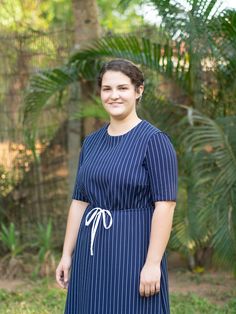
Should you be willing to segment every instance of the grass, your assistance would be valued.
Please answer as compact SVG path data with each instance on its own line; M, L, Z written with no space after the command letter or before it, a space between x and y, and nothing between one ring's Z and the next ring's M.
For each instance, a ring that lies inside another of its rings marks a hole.
M58 288L53 279L38 280L35 282L28 282L25 287L18 288L13 292L9 292L3 289L0 289L0 314L62 314L64 309L66 298L66 290ZM183 294L172 293L170 296L171 308L171 314L196 314L200 313L215 314L231 314L236 313L236 298L233 297L225 302L223 306L213 304L206 299L200 297L193 293Z
M3 289L0 289L0 314L56 314L63 313L63 310L66 298L66 290L61 289L56 287L52 285L51 280L39 280L35 283L31 283L32 287L18 289L13 292L9 292Z
M212 314L235 314L236 312L236 298L233 298L229 301L222 307L223 306L218 306L209 302L207 299L203 298L200 297L195 294L191 293L185 294L179 294L173 293L170 295L171 309L171 314L205 314L203 313Z

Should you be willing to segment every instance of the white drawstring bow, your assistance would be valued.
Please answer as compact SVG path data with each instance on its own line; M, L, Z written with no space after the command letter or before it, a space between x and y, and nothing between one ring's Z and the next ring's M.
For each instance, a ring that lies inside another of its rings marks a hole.
M90 210L86 216L85 225L88 226L93 220L93 224L91 230L91 245L90 247L91 255L93 255L93 245L97 228L100 220L101 214L103 218L103 225L105 229L109 229L111 227L112 223L112 216L110 211L99 207L95 207ZM107 227L106 220L106 212L110 218L110 222L108 226ZM92 216L89 218L90 214Z

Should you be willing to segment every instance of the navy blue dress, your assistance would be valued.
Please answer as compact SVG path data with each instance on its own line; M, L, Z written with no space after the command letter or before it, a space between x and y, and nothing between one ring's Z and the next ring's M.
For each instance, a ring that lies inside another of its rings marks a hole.
M89 203L82 217L75 248L73 252L71 269L64 314L170 314L169 301L167 263L165 251L161 263L161 273L160 292L148 297L142 297L139 292L140 272L145 262L148 249L152 216L154 209L154 201L177 200L177 159L175 150L168 135L154 126L146 120L142 120L124 135L113 136L108 134L107 130L109 123L85 137L80 154L76 180L72 198L77 200L81 200Z

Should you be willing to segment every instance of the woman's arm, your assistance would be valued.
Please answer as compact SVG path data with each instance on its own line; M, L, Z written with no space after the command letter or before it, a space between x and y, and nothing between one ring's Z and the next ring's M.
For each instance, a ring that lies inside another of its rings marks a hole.
M83 201L77 200L72 200L68 215L67 222L66 230L63 248L63 252L62 255L65 256L71 256L73 252L76 243L78 231L79 229L81 220L84 212L86 208L89 203Z
M160 264L170 236L175 206L176 206L176 202L172 201L160 201L155 203L155 209L153 213L152 220L150 238L149 246L145 263L140 274L140 294L143 296L148 296L153 295L156 291L160 290L160 278L161 274L160 269Z
M66 231L65 236L63 248L62 257L58 266L56 270L56 280L59 285L63 288L67 288L69 277L69 272L71 265L71 259L74 248L76 243L78 232L80 225L82 217L86 208L89 203L83 201L77 200L72 200L69 211L67 221Z
M176 202L170 201L161 201L159 202L155 202L155 209L153 213L152 220L150 239L148 251L146 259L146 263L153 263L160 264L163 255L170 237L175 206L176 206Z

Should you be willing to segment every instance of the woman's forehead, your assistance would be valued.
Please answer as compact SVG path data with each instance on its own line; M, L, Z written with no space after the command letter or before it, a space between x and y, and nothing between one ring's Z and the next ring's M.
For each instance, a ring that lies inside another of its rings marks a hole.
M108 71L104 73L102 80L102 85L130 85L131 83L131 81L129 77L123 73L119 71Z

